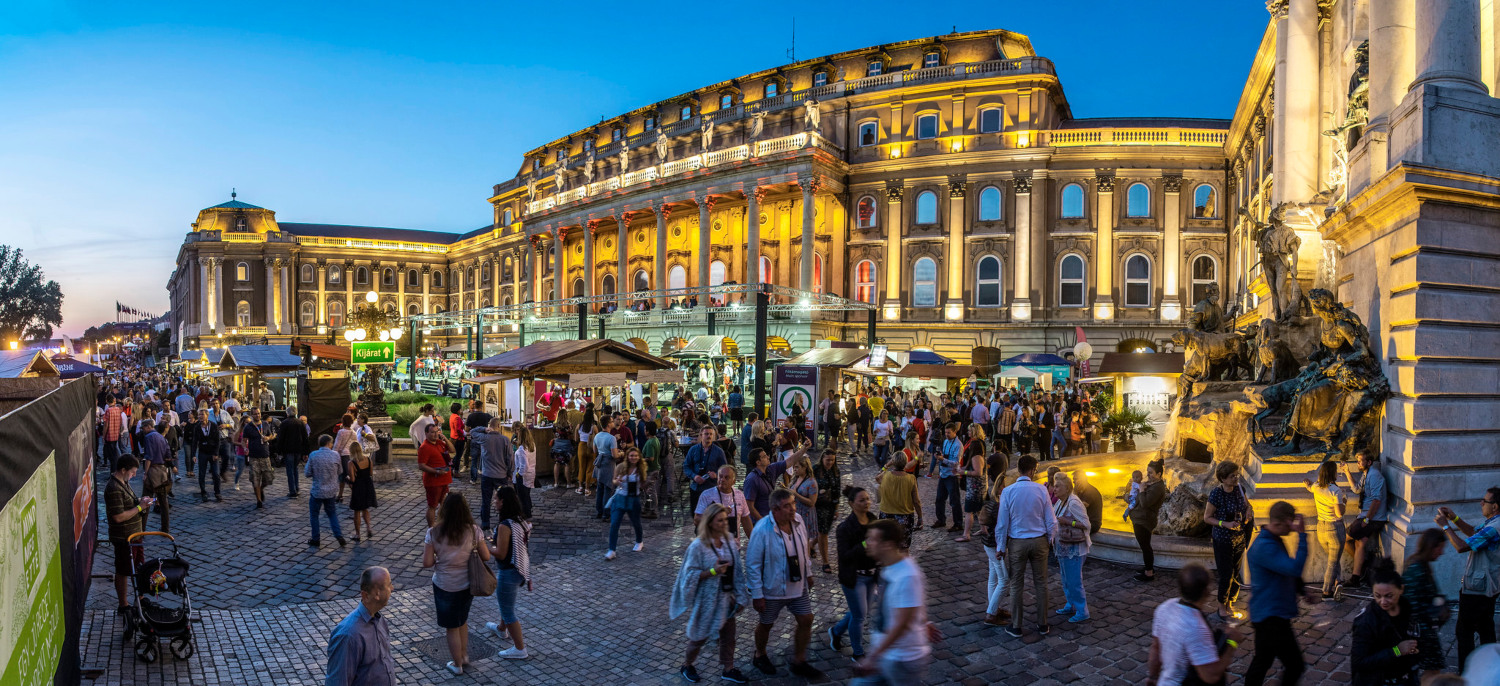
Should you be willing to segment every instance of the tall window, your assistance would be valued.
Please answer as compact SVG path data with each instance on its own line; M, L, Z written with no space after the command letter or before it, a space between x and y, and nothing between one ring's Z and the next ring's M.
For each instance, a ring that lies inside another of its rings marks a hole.
M650 131L655 129L657 120L655 116L648 116L644 118L643 125L643 129L646 131Z
M934 51L924 54L923 63L923 68L930 68L940 66L941 56L939 52Z
M720 105L720 109L727 109L733 106L733 96L727 93L722 95L721 94Z
M1217 282L1217 265L1215 259L1208 255L1201 255L1193 259L1191 274L1191 301L1194 305L1207 297L1209 287Z
M507 226L513 223L513 213L511 209L508 208L503 210L502 215L502 225Z
M1003 110L999 108L990 108L982 110L979 114L980 126L980 133L996 133L1001 131L1003 118Z
M769 257L762 255L760 258L759 270L760 274L760 282L768 284L773 283L773 266Z
M1064 257L1060 264L1060 281L1059 302L1061 307L1084 307L1085 279L1085 265L1081 255L1071 254Z
M856 206L857 228L872 228L878 225L876 200L873 196L862 196Z
M816 293L823 293L823 280L824 260L821 254L815 253L814 258L813 285L813 291Z
M876 145L879 140L879 127L877 122L864 122L859 125L859 132L858 139L860 147L866 147Z
M854 290L855 299L867 303L875 303L876 286L875 279L876 269L872 260L864 260L856 264Z
M937 307L937 268L936 263L932 258L924 257L914 262L913 270L912 307Z
M1196 187L1194 191L1194 208L1193 217L1198 218L1213 218L1217 216L1217 206L1215 190L1210 184L1203 184Z
M992 185L981 190L979 197L979 221L997 221L1001 219L1001 201L1002 197L999 188Z
M1135 183L1130 186L1127 192L1127 217L1150 217L1150 190L1144 183Z
M481 275L482 283L489 284L491 281L491 265L487 262L485 262L482 267Z
M1125 305L1132 307L1146 307L1151 305L1151 264L1149 258L1142 254L1135 254L1128 258L1125 265Z
M611 136L611 142L618 142L622 140L624 136L624 131L621 127L616 127L612 129Z
M420 286L420 279L419 272L415 269L408 270L406 277L407 279L407 286L415 288Z
M328 325L333 328L340 328L344 326L344 305L342 301L336 300L328 303Z
M645 270L639 270L635 273L634 280L634 292L644 292L650 290L650 280L649 273Z
M882 74L883 70L883 62L879 60L872 60L867 63L867 76L874 76Z
M824 71L820 71L813 74L813 86L818 87L825 86L828 81L828 74Z
M769 81L765 84L764 91L764 97L768 98L775 97L780 94L778 81Z
M342 281L342 268L338 265L329 265L327 269L327 279L329 284L334 285L340 284Z
M1001 305L1002 296L1001 263L998 257L992 255L988 255L981 258L976 266L975 305L981 307L996 307Z
M724 262L716 260L710 263L709 278L709 287L722 285L727 280L727 268Z
M566 149L557 149L555 155L555 162L560 163L564 162L567 156Z
M385 268L382 273L382 284L386 286L394 286L396 282L394 270L390 268Z
M594 141L591 139L587 139L583 141L583 149L584 153L588 153L594 149Z
M578 298L585 296L585 284L583 278L576 278L572 285L572 297Z
M362 285L369 283L369 270L362 266L357 268L356 275L356 283Z
M235 231L240 232L244 232L248 231L248 220L244 217L238 217L235 221Z
M476 275L476 269L472 267L467 269L467 284L472 287L475 283Z
M432 270L432 287L437 288L442 288L444 279L442 270Z
M249 280L249 271L248 264L244 262L238 262L235 271L237 281L244 282Z
M1084 197L1082 188L1079 184L1074 183L1065 185L1061 192L1062 218L1082 218L1084 214Z
M915 206L916 218L915 220L917 224L933 224L937 223L937 199L936 194L931 191L924 191L918 195Z
M299 317L300 323L303 328L310 328L316 325L316 321L315 304L311 302L304 302L300 304Z
M542 158L533 158L532 163L532 172L534 173L539 172L543 162Z
M916 133L918 139L930 139L935 138L938 134L938 117L934 114L926 114L918 117L916 123Z
M250 326L251 318L251 309L250 305L247 301L241 300L236 304L236 319L238 327L246 327Z
M415 303L410 303L407 308L407 316L413 316L419 314L419 306Z
M612 295L616 294L616 280L613 274L607 274L602 279L601 285L602 295Z
M675 265L669 270L668 279L668 289L685 289L687 286L687 271L682 265Z
M300 268L300 280L304 283L312 283L314 280L314 267L310 264L303 264Z

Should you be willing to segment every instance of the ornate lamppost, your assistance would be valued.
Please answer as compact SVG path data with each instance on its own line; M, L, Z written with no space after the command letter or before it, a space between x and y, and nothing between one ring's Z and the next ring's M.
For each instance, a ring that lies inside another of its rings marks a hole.
M369 291L365 295L366 304L357 308L350 313L343 336L350 343L367 340L394 341L399 340L403 334L401 318L398 314L383 310L376 304L379 297L375 291ZM386 370L384 364L373 364L366 367L367 374L365 387L357 402L360 410L370 417L385 417L387 413L381 380Z

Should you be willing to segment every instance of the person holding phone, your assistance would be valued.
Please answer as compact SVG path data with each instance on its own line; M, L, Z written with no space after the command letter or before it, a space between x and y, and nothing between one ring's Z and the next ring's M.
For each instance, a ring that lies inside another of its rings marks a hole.
M128 482L135 477L140 464L135 457L127 454L116 457L112 465L114 469L110 480L105 489L106 512L108 520L108 534L114 553L114 582L120 611L124 612L130 605L127 589L127 579L131 572L129 536L143 531L147 511L157 502L151 497L137 498Z
M1248 550L1249 575L1251 584L1250 615L1255 637L1255 654L1246 673L1244 683L1248 686L1260 686L1273 663L1279 659L1283 667L1282 684L1296 684L1305 669L1304 660L1291 623L1299 615L1298 602L1299 595L1310 601L1313 595L1302 590L1301 573L1308 555L1307 537L1302 517L1289 502L1278 501L1269 508L1268 518ZM1293 532L1297 534L1298 540L1295 556L1288 554L1281 537Z
M439 425L431 423L425 427L425 439L418 451L418 462L421 470L427 505L426 516L429 528L436 526L436 515L438 506L447 495L452 481L448 444L442 435Z

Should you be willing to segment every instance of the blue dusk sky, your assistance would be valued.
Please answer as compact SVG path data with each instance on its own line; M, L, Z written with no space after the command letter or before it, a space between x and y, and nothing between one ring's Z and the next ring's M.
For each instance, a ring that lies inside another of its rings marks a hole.
M244 201L274 210L281 221L370 225L462 232L490 223L489 186L514 176L524 151L610 116L708 84L789 62L793 16L780 10L798 5L719 3L657 6L647 3L355 2L150 2L7 0L0 2L0 242L16 246L62 285L66 334L112 319L114 300L157 314L167 309L166 286L180 243L199 209L227 200L232 186ZM1131 116L1231 117L1268 18L1261 0L1058 0L1010 14L1001 3L957 3L941 6L875 0L796 15L796 56L803 58L950 32L1002 28L1029 35L1039 55L1052 59L1076 117Z

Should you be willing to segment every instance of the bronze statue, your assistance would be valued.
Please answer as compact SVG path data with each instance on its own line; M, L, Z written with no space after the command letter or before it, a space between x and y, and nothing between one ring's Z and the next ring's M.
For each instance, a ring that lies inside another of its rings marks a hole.
M1206 288L1204 298L1194 305L1188 321L1189 329L1206 332L1219 332L1225 327L1225 312L1218 302L1220 295L1220 290L1217 283L1210 283Z
M1192 394L1193 384L1199 381L1223 380L1230 381L1239 379L1241 370L1250 374L1250 357L1245 335L1238 331L1222 332L1206 332L1189 329L1180 329L1170 337L1173 344L1184 351L1186 358L1183 374L1179 377L1178 400L1189 398Z
M1352 151L1358 142L1369 117L1369 41L1365 40L1355 50L1354 70L1350 77L1346 98L1346 114L1344 122L1336 128L1322 132L1324 136L1341 138L1341 147L1344 152Z
M1337 455L1346 458L1371 441L1379 415L1379 407L1390 394L1389 382L1369 346L1369 332L1357 315L1336 301L1331 292L1315 288L1308 294L1311 310L1321 321L1319 344L1305 368L1295 378L1260 389L1246 388L1247 398L1260 410L1251 418L1251 428L1258 440L1273 445L1290 444L1291 452L1300 452L1301 439L1310 438L1318 442L1325 458ZM1278 435L1266 436L1261 429L1261 422L1284 407L1289 407Z
M1263 276L1269 290L1274 320L1284 324L1299 310L1302 299L1301 285L1296 281L1297 253L1302 241L1285 223L1285 213L1292 207L1292 203L1282 203L1271 210L1267 222L1259 222L1246 209L1241 208L1240 213L1252 224Z
M1279 383L1295 377L1298 372L1296 360L1286 342L1278 334L1277 325L1272 319L1264 319L1259 322L1259 327L1256 337L1256 364L1255 379L1256 383L1267 384Z

